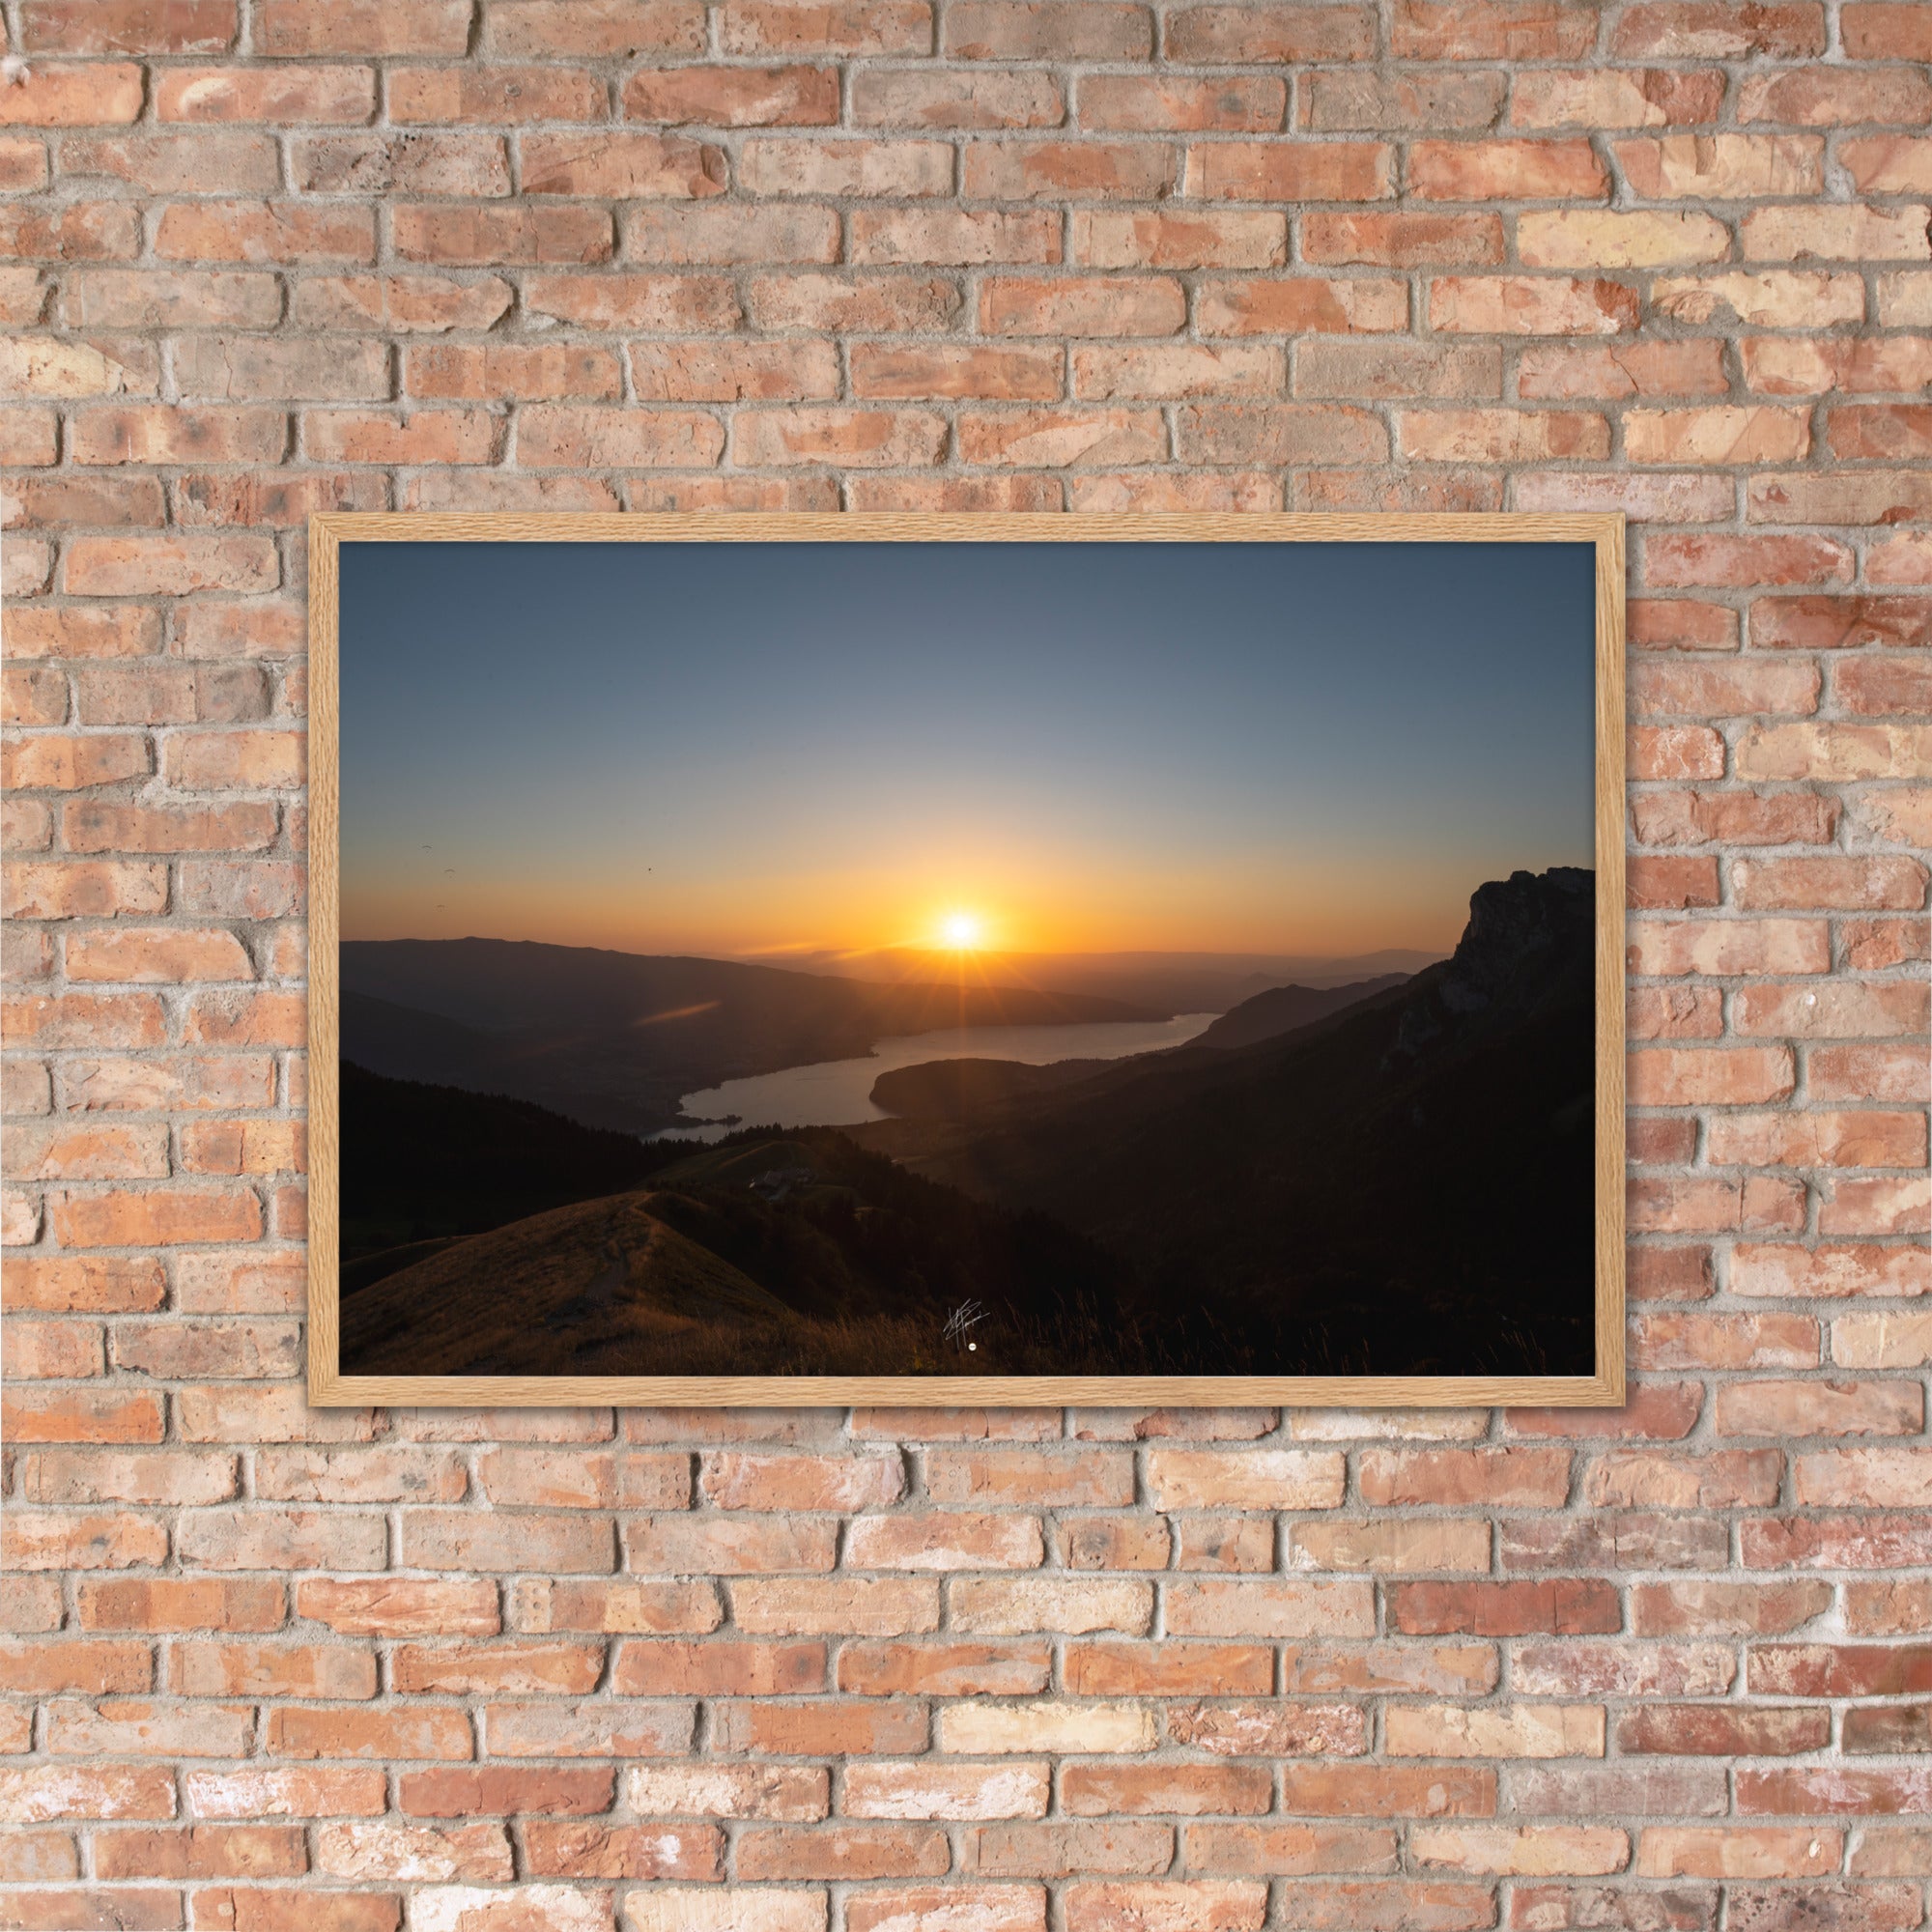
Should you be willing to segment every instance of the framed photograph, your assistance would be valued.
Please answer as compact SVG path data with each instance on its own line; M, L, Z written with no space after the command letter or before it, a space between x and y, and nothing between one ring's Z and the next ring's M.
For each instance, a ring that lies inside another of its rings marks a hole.
M1605 515L326 515L311 521L310 1400L321 1405L1617 1405L1623 1400L1623 519Z

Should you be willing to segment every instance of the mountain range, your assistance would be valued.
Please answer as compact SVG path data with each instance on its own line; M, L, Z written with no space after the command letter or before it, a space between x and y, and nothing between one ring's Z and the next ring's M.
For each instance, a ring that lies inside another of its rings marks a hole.
M406 1362L426 1373L515 1360L529 1372L693 1373L1585 1373L1591 1365L1593 1301L1594 874L1559 868L1484 884L1454 955L1406 980L1341 989L1357 994L1279 1032L1246 1035L1309 1009L1277 999L1209 1041L1130 1059L1012 1069L1008 1063L935 1063L909 1069L907 1116L842 1131L748 1128L696 1154L678 1145L597 1152L638 1168L612 1190L480 1226L476 1200L444 1215L471 1229L389 1225L344 1304L344 1369ZM501 1120L469 1135L480 1150L537 1133L567 1171L570 1123ZM517 1104L420 1087L413 1131L433 1131L430 1116ZM490 1019L477 974L456 1024ZM392 972L368 998L429 990Z
M1379 976L1411 974L1444 956L1440 952L1390 949L1351 957L1147 951L1088 953L986 952L975 955L971 969L980 980L1117 999L1161 1012L1225 1012L1262 991L1293 982L1312 988L1328 988ZM956 955L910 947L850 953L806 952L784 954L781 962L790 970L891 981L955 979L959 968Z
M738 1078L823 1061L865 1056L878 1038L970 1025L1062 1024L1165 1018L1169 1013L1100 995L1017 986L858 980L746 963L471 938L342 943L340 1057L382 1075L524 1097L591 1125L648 1133L680 1119L679 1096Z

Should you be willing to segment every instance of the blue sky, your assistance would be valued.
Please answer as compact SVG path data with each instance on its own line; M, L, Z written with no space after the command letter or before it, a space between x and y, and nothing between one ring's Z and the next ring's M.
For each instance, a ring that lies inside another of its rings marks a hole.
M944 918L970 913L989 946L1017 951L1159 949L1319 953L1453 945L1474 887L1516 868L1592 864L1593 558L1589 547L1468 544L349 544L342 551L343 932L349 938L486 934L655 952L752 953L929 943Z

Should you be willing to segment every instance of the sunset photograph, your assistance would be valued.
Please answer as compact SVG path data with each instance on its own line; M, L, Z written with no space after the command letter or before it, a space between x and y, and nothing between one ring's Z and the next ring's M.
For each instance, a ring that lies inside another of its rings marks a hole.
M530 1377L1588 1376L1593 1368L1595 1043L1595 553L1588 542L388 542L344 543L339 561L339 1338L344 1376Z

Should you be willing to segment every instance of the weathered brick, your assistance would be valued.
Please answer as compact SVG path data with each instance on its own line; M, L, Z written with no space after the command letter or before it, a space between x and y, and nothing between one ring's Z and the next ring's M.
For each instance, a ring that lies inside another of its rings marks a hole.
M1293 203L1308 201L1374 201L1389 198L1395 193L1393 151L1385 144L1371 142L1333 142L1315 144L1286 142L1275 144L1201 144L1187 150L1185 171L1187 195L1203 199Z
M29 1767L0 1866L22 1921L395 1927L537 1923L823 1931L834 1879L849 1932L955 1917L971 1932L1038 1932L1049 1881L1070 1929L1288 1923L1406 1932L1706 1932L1791 1922L1912 1932L1924 1833L1856 1814L1924 1807L1924 1300L1928 693L1932 107L1921 8L1856 0L1733 9L1696 0L1118 5L698 0L23 0L10 17L26 73L0 89L7 550L8 1134L9 1497L0 1748ZM1634 523L1628 986L1632 1400L1616 1411L1004 1410L426 1411L309 1408L299 1376L305 1013L303 523L316 510L838 509L1621 509ZM110 1792L121 1757L156 1757L156 1782ZM126 1804L86 1847L58 1823Z
M1448 331L1534 335L1611 335L1634 329L1639 315L1636 293L1624 284L1604 279L1585 281L1559 277L1497 276L1438 277L1429 285L1428 311L1432 327Z

